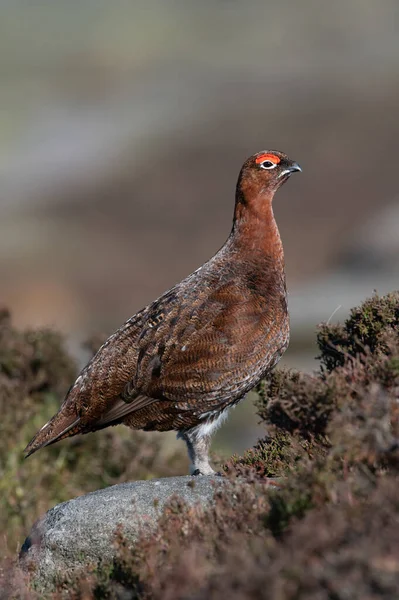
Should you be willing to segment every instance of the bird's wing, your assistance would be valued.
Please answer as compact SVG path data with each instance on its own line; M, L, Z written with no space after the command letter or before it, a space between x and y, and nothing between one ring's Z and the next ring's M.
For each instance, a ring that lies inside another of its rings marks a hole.
M81 372L74 384L70 388L58 412L35 436L28 445L25 451L28 456L40 448L67 437L104 427L109 424L119 422L127 414L154 401L139 394L131 393L128 399L129 403L124 400L125 391L132 391L129 385L136 371L137 363L137 339L140 334L145 318L145 309L130 319L106 341L89 363Z
M210 286L202 286L194 293L190 293L190 300L179 297L177 301L161 302L151 314L140 336L138 347L137 371L134 381L134 389L147 397L178 402L181 408L189 409L203 398L209 406L218 405L220 401L234 392L234 386L246 380L249 372L258 364L267 350L268 337L273 335L275 325L270 317L278 312L268 303L268 294L260 296L242 279L233 277L226 281L213 281Z
M260 272L244 277L227 277L214 270L209 278L194 274L130 319L108 339L81 373L67 395L59 411L28 445L27 452L32 453L42 446L75 434L99 429L122 421L131 414L157 402L174 402L177 410L203 409L212 410L239 393L245 393L245 384L261 362L266 365L268 353L272 356L281 333L281 315L286 315L285 300L270 292L270 286L275 286L268 275L262 282Z
M147 320L147 309L144 309L127 321L122 327L109 337L89 363L82 371L63 403L74 402L77 413L81 416L82 423L87 422L97 428L119 420L129 413L145 406L154 400L144 395L137 393L132 384L137 368L138 350L138 341Z
M109 424L118 422L126 416L134 412L151 404L157 400L146 396L140 395L135 397L132 401L126 400L122 397L115 400L112 404L113 405L95 421L95 429L99 429L109 425Z
M234 280L220 282L215 278L206 285L202 282L200 286L185 287L179 286L170 290L146 309L140 322L140 331L135 331L133 338L128 326L125 335L122 329L108 340L84 375L90 387L90 396L96 398L96 415L92 411L90 401L88 409L91 413L89 421L94 430L119 421L136 411L161 400L168 400L179 403L179 409L189 409L201 399L206 399L207 405L218 405L223 398L230 395L236 382L247 378L248 370L259 358L263 351L265 339L265 303L258 299L255 303L250 289L245 283ZM80 389L80 406L83 397Z

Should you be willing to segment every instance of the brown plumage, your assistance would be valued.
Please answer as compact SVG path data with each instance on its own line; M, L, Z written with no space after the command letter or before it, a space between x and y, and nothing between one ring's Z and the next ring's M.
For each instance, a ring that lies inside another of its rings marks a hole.
M208 461L210 435L230 407L238 402L278 361L288 346L289 334L283 248L272 210L272 200L277 189L300 167L279 151L263 151L249 158L242 167L237 184L233 228L224 246L203 266L131 318L105 342L71 387L59 411L37 434L26 448L27 457L42 447L67 437L122 423L134 429L166 431L175 429L186 442L192 464L191 473L213 473Z

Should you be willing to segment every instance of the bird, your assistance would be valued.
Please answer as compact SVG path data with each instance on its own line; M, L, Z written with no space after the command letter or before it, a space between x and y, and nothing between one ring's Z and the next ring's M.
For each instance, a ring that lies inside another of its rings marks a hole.
M215 255L202 266L129 319L109 337L81 372L69 390L58 412L38 432L25 449L26 458L43 447L77 434L83 434L122 423L133 429L164 431L173 430L187 445L191 475L214 475L209 459L209 451L212 435L225 419L230 408L238 403L276 365L288 346L290 333L283 246L273 211L272 202L276 191L296 172L303 171L298 164L281 151L265 150L252 155L243 164L236 184L235 203L232 229L225 243Z

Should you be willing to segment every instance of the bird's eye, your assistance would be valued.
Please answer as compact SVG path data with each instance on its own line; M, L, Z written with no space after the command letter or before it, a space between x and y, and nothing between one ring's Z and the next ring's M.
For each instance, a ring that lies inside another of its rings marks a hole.
M272 169L276 167L277 165L277 164L269 160L266 160L261 163L260 162L260 167L264 169Z

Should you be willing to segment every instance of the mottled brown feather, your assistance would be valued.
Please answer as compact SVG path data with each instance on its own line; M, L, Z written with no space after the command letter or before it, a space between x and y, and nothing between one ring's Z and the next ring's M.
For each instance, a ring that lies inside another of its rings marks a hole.
M72 386L56 416L36 435L25 451L30 454L43 446L68 436L91 431L122 422L131 427L149 430L188 430L215 416L239 400L275 365L288 345L289 325L286 296L283 249L272 209L272 201L275 191L287 179L282 170L294 165L283 153L274 152L281 160L271 172L262 170L256 161L257 153L244 164L238 180L233 228L229 238L219 252L199 269L131 318L105 342Z

